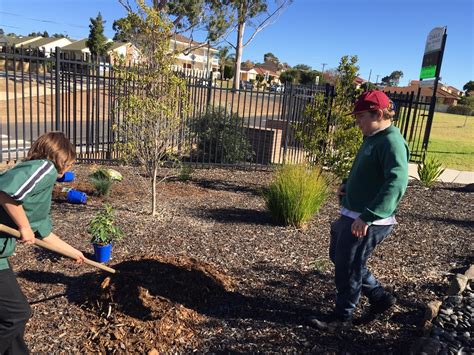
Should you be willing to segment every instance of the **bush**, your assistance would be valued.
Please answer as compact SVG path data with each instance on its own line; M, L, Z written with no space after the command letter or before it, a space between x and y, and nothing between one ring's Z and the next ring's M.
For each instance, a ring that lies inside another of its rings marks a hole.
M90 221L88 227L87 232L92 235L91 242L97 244L101 245L105 245L109 244L114 241L119 240L125 236L123 232L119 227L115 225L114 218L114 211L111 205L105 204L103 209Z
M445 169L443 168L441 163L435 158L425 158L422 163L419 163L417 169L420 183L424 186L428 188L432 187L437 178L443 173Z
M233 164L240 161L245 161L251 158L252 154L251 146L243 128L243 121L238 115L227 112L223 107L209 108L208 111L196 121L196 132L198 144L198 148L197 154L200 160L207 162L216 163Z
M187 182L191 177L193 170L190 165L182 165L179 172L178 179L183 182Z
M328 194L328 184L325 178L323 177L319 168L314 168L304 165L285 165L277 171L273 181L264 195L266 202L267 209L274 219L278 223L300 227L310 220L320 208L327 198Z
M465 115L467 116L472 115L474 114L474 110L469 106L465 105L452 105L448 107L447 112L453 114Z
M108 196L113 183L113 179L105 169L99 168L93 173L89 175L89 179L96 191L96 196Z

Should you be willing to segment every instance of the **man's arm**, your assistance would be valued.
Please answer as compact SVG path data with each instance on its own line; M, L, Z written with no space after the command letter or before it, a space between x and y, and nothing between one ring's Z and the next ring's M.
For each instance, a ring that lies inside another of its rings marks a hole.
M75 258L76 262L81 263L83 262L85 258L82 252L73 247L69 244L61 239L56 235L54 233L50 233L48 236L43 239L43 241L52 246L56 247L57 249L66 251L76 256Z
M21 235L21 242L28 244L33 244L35 240L34 232L32 230L29 222L25 212L21 204L16 201L7 194L3 192L0 192L0 203L4 209L11 218L15 224L16 224Z

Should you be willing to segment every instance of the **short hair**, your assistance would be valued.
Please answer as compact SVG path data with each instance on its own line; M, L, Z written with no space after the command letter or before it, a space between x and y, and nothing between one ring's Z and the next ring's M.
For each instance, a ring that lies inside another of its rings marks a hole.
M74 148L63 132L48 132L39 137L32 145L25 160L47 159L52 161L59 173L64 173L67 167L76 161L76 153Z

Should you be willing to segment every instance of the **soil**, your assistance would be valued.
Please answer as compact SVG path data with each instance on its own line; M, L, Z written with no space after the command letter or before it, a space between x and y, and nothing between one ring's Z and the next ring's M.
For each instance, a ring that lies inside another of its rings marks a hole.
M438 185L429 190L412 183L401 203L394 232L376 250L368 265L377 278L393 291L399 301L393 312L373 322L335 333L321 332L305 324L306 317L331 311L335 299L334 269L328 257L329 231L330 223L337 218L339 209L335 192L304 230L276 225L267 214L261 193L271 179L270 172L211 169L194 170L191 180L166 179L159 187L157 217L151 217L150 183L133 167L113 167L124 175L124 181L115 183L109 197L94 197L86 178L95 166L75 165L77 182L57 185L79 188L89 193L87 205L70 205L57 194L53 201L52 216L57 234L92 258L92 250L86 230L87 224L106 201L114 206L118 223L127 236L113 245L113 259L107 264L117 269L117 274L109 275L85 265L79 265L49 252L20 245L11 260L23 290L32 305L33 313L26 330L26 339L32 353L81 352L167 352L293 352L407 353L412 343L423 334L424 304L442 296L451 277L474 261L472 239L474 228L472 194L455 185ZM362 297L356 316L367 306L367 300Z

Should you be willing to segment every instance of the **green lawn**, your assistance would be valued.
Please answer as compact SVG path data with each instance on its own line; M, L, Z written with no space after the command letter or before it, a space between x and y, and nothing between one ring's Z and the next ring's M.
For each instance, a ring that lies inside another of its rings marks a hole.
M428 156L434 156L442 162L445 167L459 170L474 171L474 116L468 116L466 122L466 116L443 113L436 112L433 121L428 148Z

